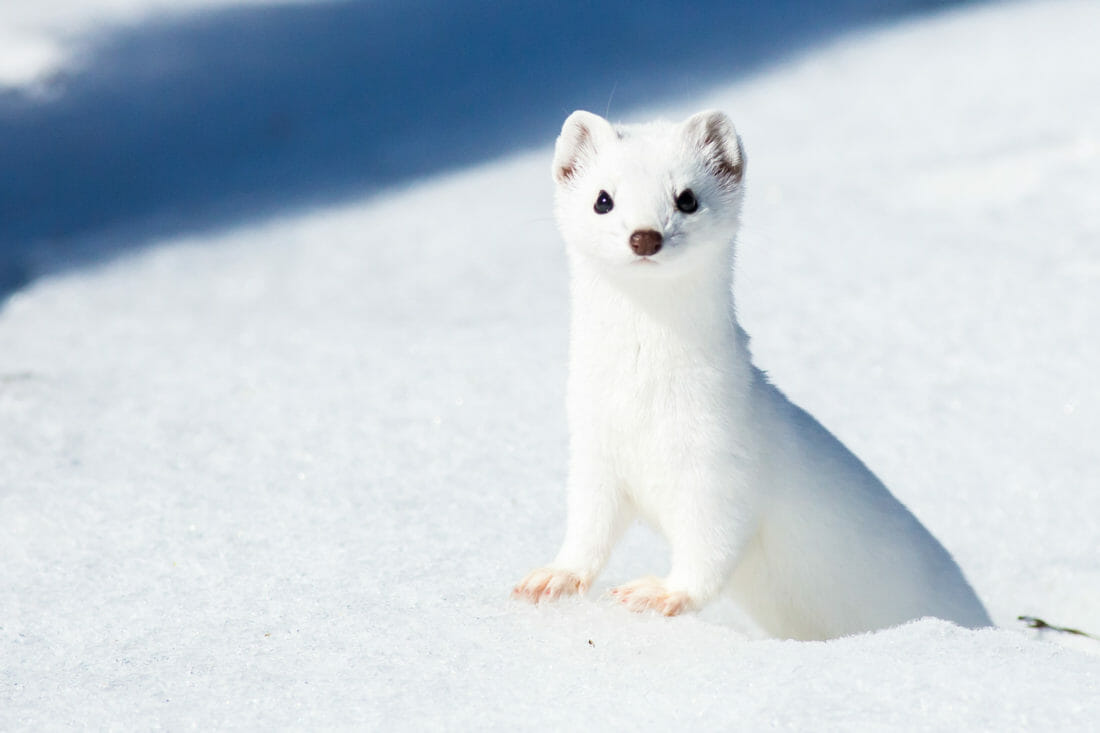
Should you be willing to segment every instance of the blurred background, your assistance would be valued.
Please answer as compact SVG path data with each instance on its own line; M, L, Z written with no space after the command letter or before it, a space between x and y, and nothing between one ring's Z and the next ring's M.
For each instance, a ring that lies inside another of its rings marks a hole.
M1100 382L1100 116L1097 0L1009 0L966 4L899 0L508 3L428 0L0 0L0 731L81 728L252 729L482 730L623 728L722 729L884 729L1091 730L1100 716L1098 659L1025 642L1018 614L1095 633L1100 629ZM929 621L833 644L746 643L755 632L730 602L677 621L629 616L598 598L608 586L667 568L666 545L640 525L629 531L588 601L535 611L508 603L510 586L557 548L565 518L568 271L553 217L550 149L564 117L580 107L629 123L661 115L677 120L707 106L728 110L745 139L751 180L738 239L737 306L760 368L872 468L956 556L1001 630L968 633ZM1096 654L1093 639L1057 639Z
M552 140L565 114L579 106L618 118L636 109L695 95L845 32L949 4L932 0L788 0L685 3L565 0L549 3L412 0L44 0L0 4L0 301L41 273L98 260L162 236L232 226L242 221L345 199Z

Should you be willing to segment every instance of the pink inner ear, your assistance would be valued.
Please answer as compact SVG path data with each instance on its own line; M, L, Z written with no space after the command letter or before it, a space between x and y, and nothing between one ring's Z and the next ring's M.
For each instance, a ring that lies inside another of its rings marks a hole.
M587 127L581 124L577 124L577 130L571 144L568 158L561 165L558 170L558 180L563 183L571 181L575 177L577 170L582 150L589 145L591 135Z

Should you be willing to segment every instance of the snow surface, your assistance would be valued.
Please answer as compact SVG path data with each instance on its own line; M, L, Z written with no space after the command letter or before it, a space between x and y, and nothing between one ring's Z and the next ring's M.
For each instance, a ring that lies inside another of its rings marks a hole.
M812 43L872 22L912 14L925 0L777 0L773 2L652 0L641 10L633 0L602 0L596 17L590 0L521 3L472 0L362 0L355 2L225 3L220 0L185 0L182 7L203 7L202 12L160 14L157 0L140 12L141 0L119 0L116 16L128 7L134 18L110 22L101 1L57 0L27 15L53 27L89 27L84 34L47 34L70 62L36 81L0 89L0 299L42 270L44 263L69 262L105 248L120 251L175 234L215 230L309 205L334 204L552 140L564 116L575 107L637 109L659 99L688 99ZM33 40L39 36L21 30L20 15L1 5L0 33ZM662 48L662 53L639 53L639 48Z
M1100 641L1021 631L1017 614L1100 632L1100 489L1095 452L1100 429L1100 206L1100 70L1095 43L1100 3L1057 1L967 6L852 35L687 99L628 111L631 120L721 106L736 119L748 150L750 188L736 282L740 311L759 362L788 394L847 442L951 549L1001 628L969 632L935 620L819 644L763 639L729 603L678 619L630 615L598 597L609 585L666 568L665 548L648 529L632 530L590 597L536 609L508 601L510 585L554 553L564 525L566 271L550 213L550 138L531 150L323 208L172 237L108 261L40 279L9 296L0 318L0 729L115 728L657 728L845 730L1095 730L1100 724Z
M283 3L305 4L321 2L325 0L35 0L9 0L0 5L0 85L32 87L48 84L50 78L80 63L80 51L88 36L164 16L165 12L180 15L224 7L268 5Z

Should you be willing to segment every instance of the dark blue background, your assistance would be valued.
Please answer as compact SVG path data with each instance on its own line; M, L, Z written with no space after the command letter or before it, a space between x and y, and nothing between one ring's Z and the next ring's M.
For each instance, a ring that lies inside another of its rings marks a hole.
M54 93L43 100L0 88L0 300L41 272L109 256L163 234L209 229L370 191L533 144L549 144L567 113L578 107L603 112L611 100L613 117L636 107L692 95L849 29L944 4L925 0L776 0L772 2L643 2L566 0L550 3L377 1L239 8L150 23L94 39L84 65L55 80Z

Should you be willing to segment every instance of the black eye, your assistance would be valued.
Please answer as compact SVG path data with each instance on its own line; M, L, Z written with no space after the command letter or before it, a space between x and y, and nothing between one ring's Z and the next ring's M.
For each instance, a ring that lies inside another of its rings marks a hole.
M594 211L598 214L605 214L612 210L614 204L612 199L606 191L601 190L598 195L597 199L594 206Z
M690 189L686 189L676 197L676 205L680 212L691 214L698 209L698 202L693 193Z

